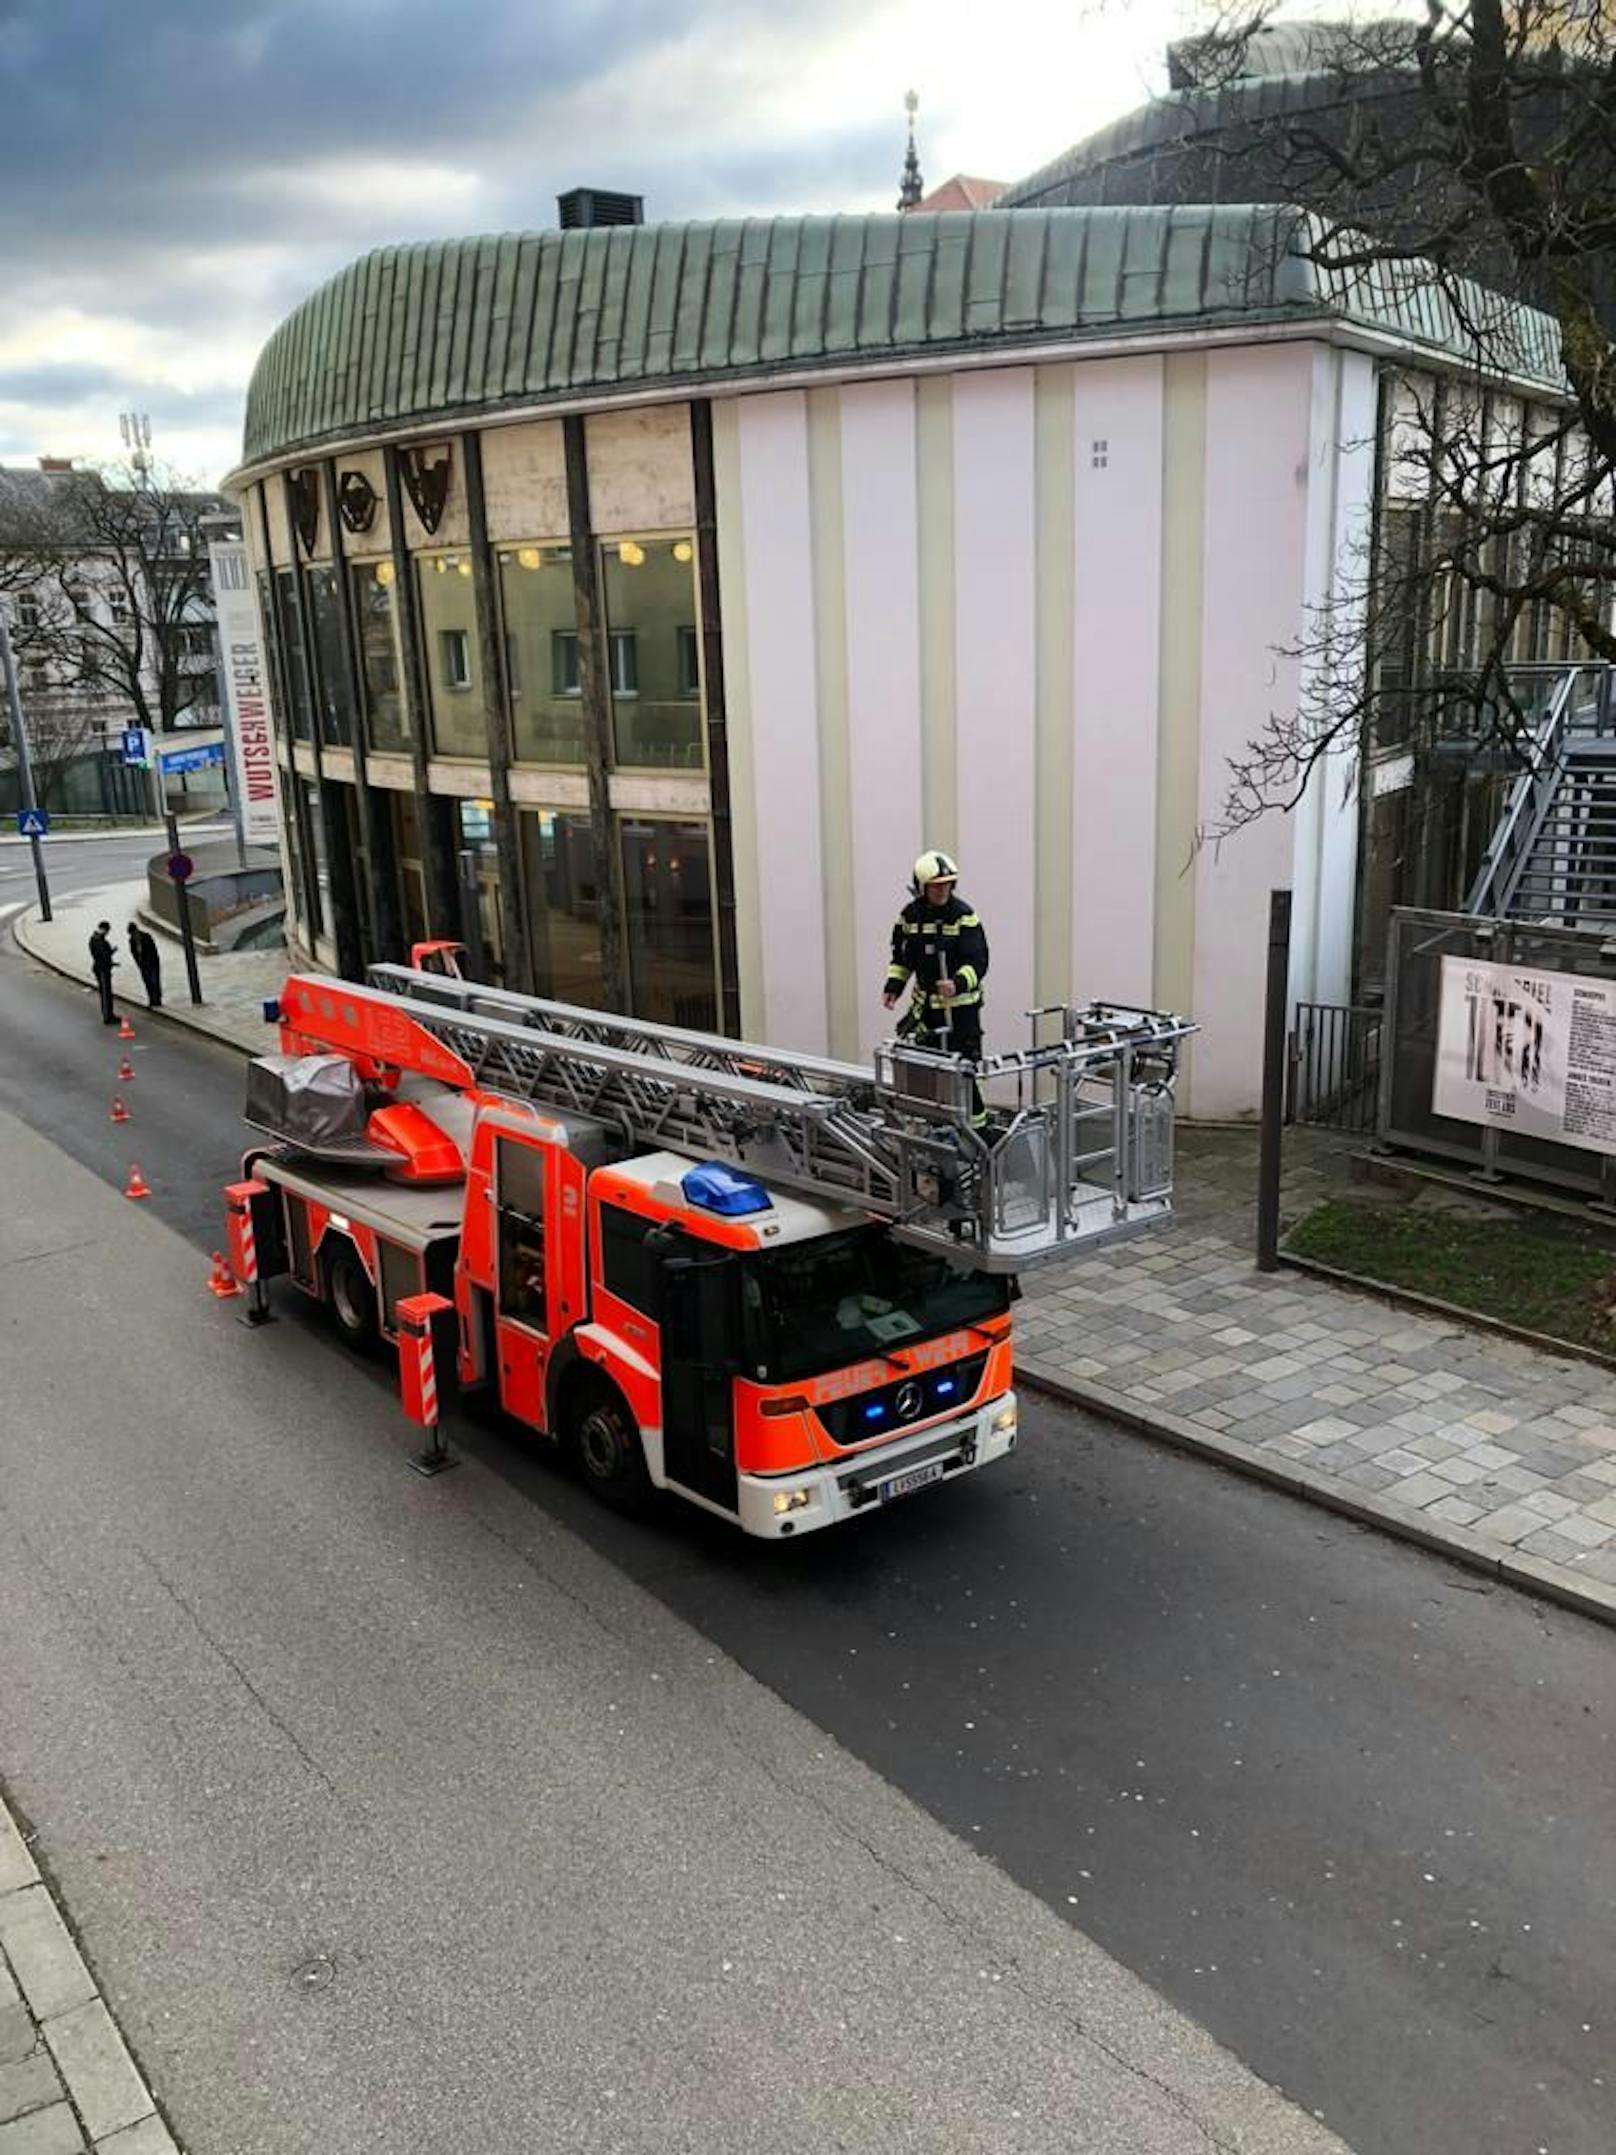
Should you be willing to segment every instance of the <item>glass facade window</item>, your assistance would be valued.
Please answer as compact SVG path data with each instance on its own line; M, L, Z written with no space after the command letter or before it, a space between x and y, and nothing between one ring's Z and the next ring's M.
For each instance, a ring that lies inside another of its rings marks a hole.
M298 740L312 739L312 701L310 672L305 645L294 570L286 568L275 572L287 694L291 707L290 713L292 732Z
M406 953L409 945L428 939L422 843L416 799L412 792L391 791L386 795L392 816L394 853L398 863L400 895Z
M503 984L506 974L499 868L494 828L494 804L491 800L465 799L458 802L458 850L468 912L473 884L482 961L492 984Z
M420 555L416 568L426 657L432 744L436 754L487 759L488 746L477 638L477 623L471 559L467 552Z
M650 1020L698 1030L716 1030L718 1018L709 835L705 823L651 818L623 819L619 825L623 897L623 927L634 1015Z
M321 739L326 745L349 746L354 738L353 693L344 659L340 617L340 598L336 569L327 563L309 568L307 582L316 668L317 694Z
M409 747L410 735L407 710L403 699L393 562L386 560L353 563L351 571L354 613L357 626L370 748L395 751Z
M694 542L688 534L610 541L601 547L602 577L609 640L614 754L618 766L699 768L704 760Z
M577 767L585 762L585 739L578 687L576 618L571 549L562 545L528 544L500 550L498 561L512 727L512 753L517 762ZM560 655L561 645L571 642L570 667Z
M323 933L331 919L329 865L319 789L313 783L303 780L301 786L312 878L310 927L313 934Z
M598 886L589 817L525 809L517 814L529 918L533 937L536 986L541 996L594 1008L606 1008L600 926L603 895Z

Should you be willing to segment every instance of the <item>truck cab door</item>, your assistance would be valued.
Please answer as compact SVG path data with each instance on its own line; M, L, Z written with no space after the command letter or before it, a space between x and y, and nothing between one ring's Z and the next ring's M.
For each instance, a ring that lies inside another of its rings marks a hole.
M545 1376L552 1336L551 1307L556 1266L547 1245L550 1221L553 1147L521 1136L498 1133L494 1140L493 1200L496 1214L495 1259L495 1327L500 1403L507 1412L536 1430L544 1427Z
M733 1389L739 1304L736 1260L725 1252L699 1250L693 1253L688 1245L662 1255L659 1285L664 1471L671 1482L733 1512L739 1507L733 1417Z

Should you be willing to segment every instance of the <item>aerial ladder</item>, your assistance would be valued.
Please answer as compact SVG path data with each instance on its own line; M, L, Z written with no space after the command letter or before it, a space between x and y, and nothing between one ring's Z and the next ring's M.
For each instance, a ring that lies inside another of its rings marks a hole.
M895 1041L879 1047L868 1068L499 990L441 972L376 964L362 986L316 975L292 975L277 1005L286 1045L298 1053L335 1049L382 1071L408 1070L465 1089L593 1119L632 1144L722 1161L793 1194L854 1206L904 1240L986 1273L1018 1273L1164 1224L1172 1209L1174 1087L1180 1043L1196 1028L1184 1017L1098 1002L1029 1012L1030 1045L974 1062ZM979 1085L989 1106L985 1124L972 1122Z

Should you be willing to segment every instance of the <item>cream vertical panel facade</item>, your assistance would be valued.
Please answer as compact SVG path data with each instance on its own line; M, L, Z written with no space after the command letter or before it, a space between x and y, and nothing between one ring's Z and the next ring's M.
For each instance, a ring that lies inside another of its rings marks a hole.
M1029 367L963 375L955 380L953 399L956 747L962 892L979 907L991 941L987 1033L989 1048L1020 1046L1027 1036L1022 1014L1034 1002L1037 665L1036 571L1035 370Z
M956 743L954 441L953 380L938 375L921 380L916 387L917 459L917 506L920 602L922 729L923 738L922 805L923 844L958 851L958 803Z
M1312 442L1313 347L1299 343L1215 351L1207 357L1205 549L1198 819L1202 830L1215 830L1228 794L1231 761L1263 733L1272 712L1295 712L1300 666L1287 652L1303 632ZM1253 1056L1263 1013L1268 893L1293 881L1295 836L1291 817L1270 811L1221 844L1203 844L1195 855L1195 927L1192 1011L1204 1028L1195 1048L1191 1111L1203 1120L1253 1113L1259 1087Z
M746 598L751 797L737 804L737 814L750 810L758 867L755 906L765 963L760 1012L762 1038L775 1047L824 1052L827 1014L815 612L807 407L805 392L783 391L742 398L737 411Z
M1034 1000L1038 1006L1071 1000L1073 696L1073 627L1075 366L1039 367L1035 395L1037 697L1035 781Z
M842 421L839 390L828 388L808 392L808 434L820 789L821 908L826 966L826 1036L831 1054L848 1058L857 1054L859 1023L858 967L853 927L851 798L853 787L848 725L847 594L844 548Z
M1331 605L1334 633L1361 639L1364 629L1367 552L1373 505L1378 384L1375 362L1366 355L1339 348L1328 355L1331 377L1329 398L1314 396L1314 428L1324 429L1333 466L1330 521L1317 588L1310 581L1308 607ZM1293 964L1314 1000L1345 1004L1351 1000L1360 807L1357 740L1350 737L1331 750L1314 776L1308 794L1318 800L1310 863L1315 894L1310 943L1298 949L1293 930ZM1318 470L1323 452L1322 445L1313 462ZM1299 847L1298 884L1304 870Z
M735 895L736 958L742 1035L762 1040L766 1025L763 950L759 895L754 734L750 689L750 638L746 578L746 536L742 508L741 451L738 401L721 399L713 404L713 443L716 531L723 618L723 660L727 743L731 798L731 848Z
M1160 357L1096 361L1076 369L1074 463L1075 531L1073 570L1073 750L1071 796L1071 996L1079 1002L1099 998L1150 1005L1155 997L1158 741L1162 672L1164 375Z
M1207 384L1205 355L1187 352L1164 361L1162 423L1160 588L1165 597L1158 611L1159 666L1155 787L1155 896L1152 921L1152 1002L1158 1007L1193 1016L1196 903L1194 852L1198 800L1206 523ZM1198 1048L1191 1043L1179 1100L1188 1109Z
M929 838L924 825L919 493L916 393L911 381L850 385L841 390L841 474L846 624L846 713L851 759L851 889L853 944L858 972L856 1053L863 1058L891 1028L891 1019L879 1006L879 992L893 918L905 895L910 864Z

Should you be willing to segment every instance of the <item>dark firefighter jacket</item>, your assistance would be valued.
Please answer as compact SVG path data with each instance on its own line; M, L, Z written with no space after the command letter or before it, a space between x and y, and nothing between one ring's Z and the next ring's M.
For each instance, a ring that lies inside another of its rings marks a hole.
M913 977L914 987L911 1009L924 1026L941 1025L943 1012L981 1008L983 981L990 963L987 937L976 911L956 894L940 909L932 909L920 895L906 903L893 927L890 960L883 991L900 990ZM938 980L953 979L957 991L951 1005L935 993Z

